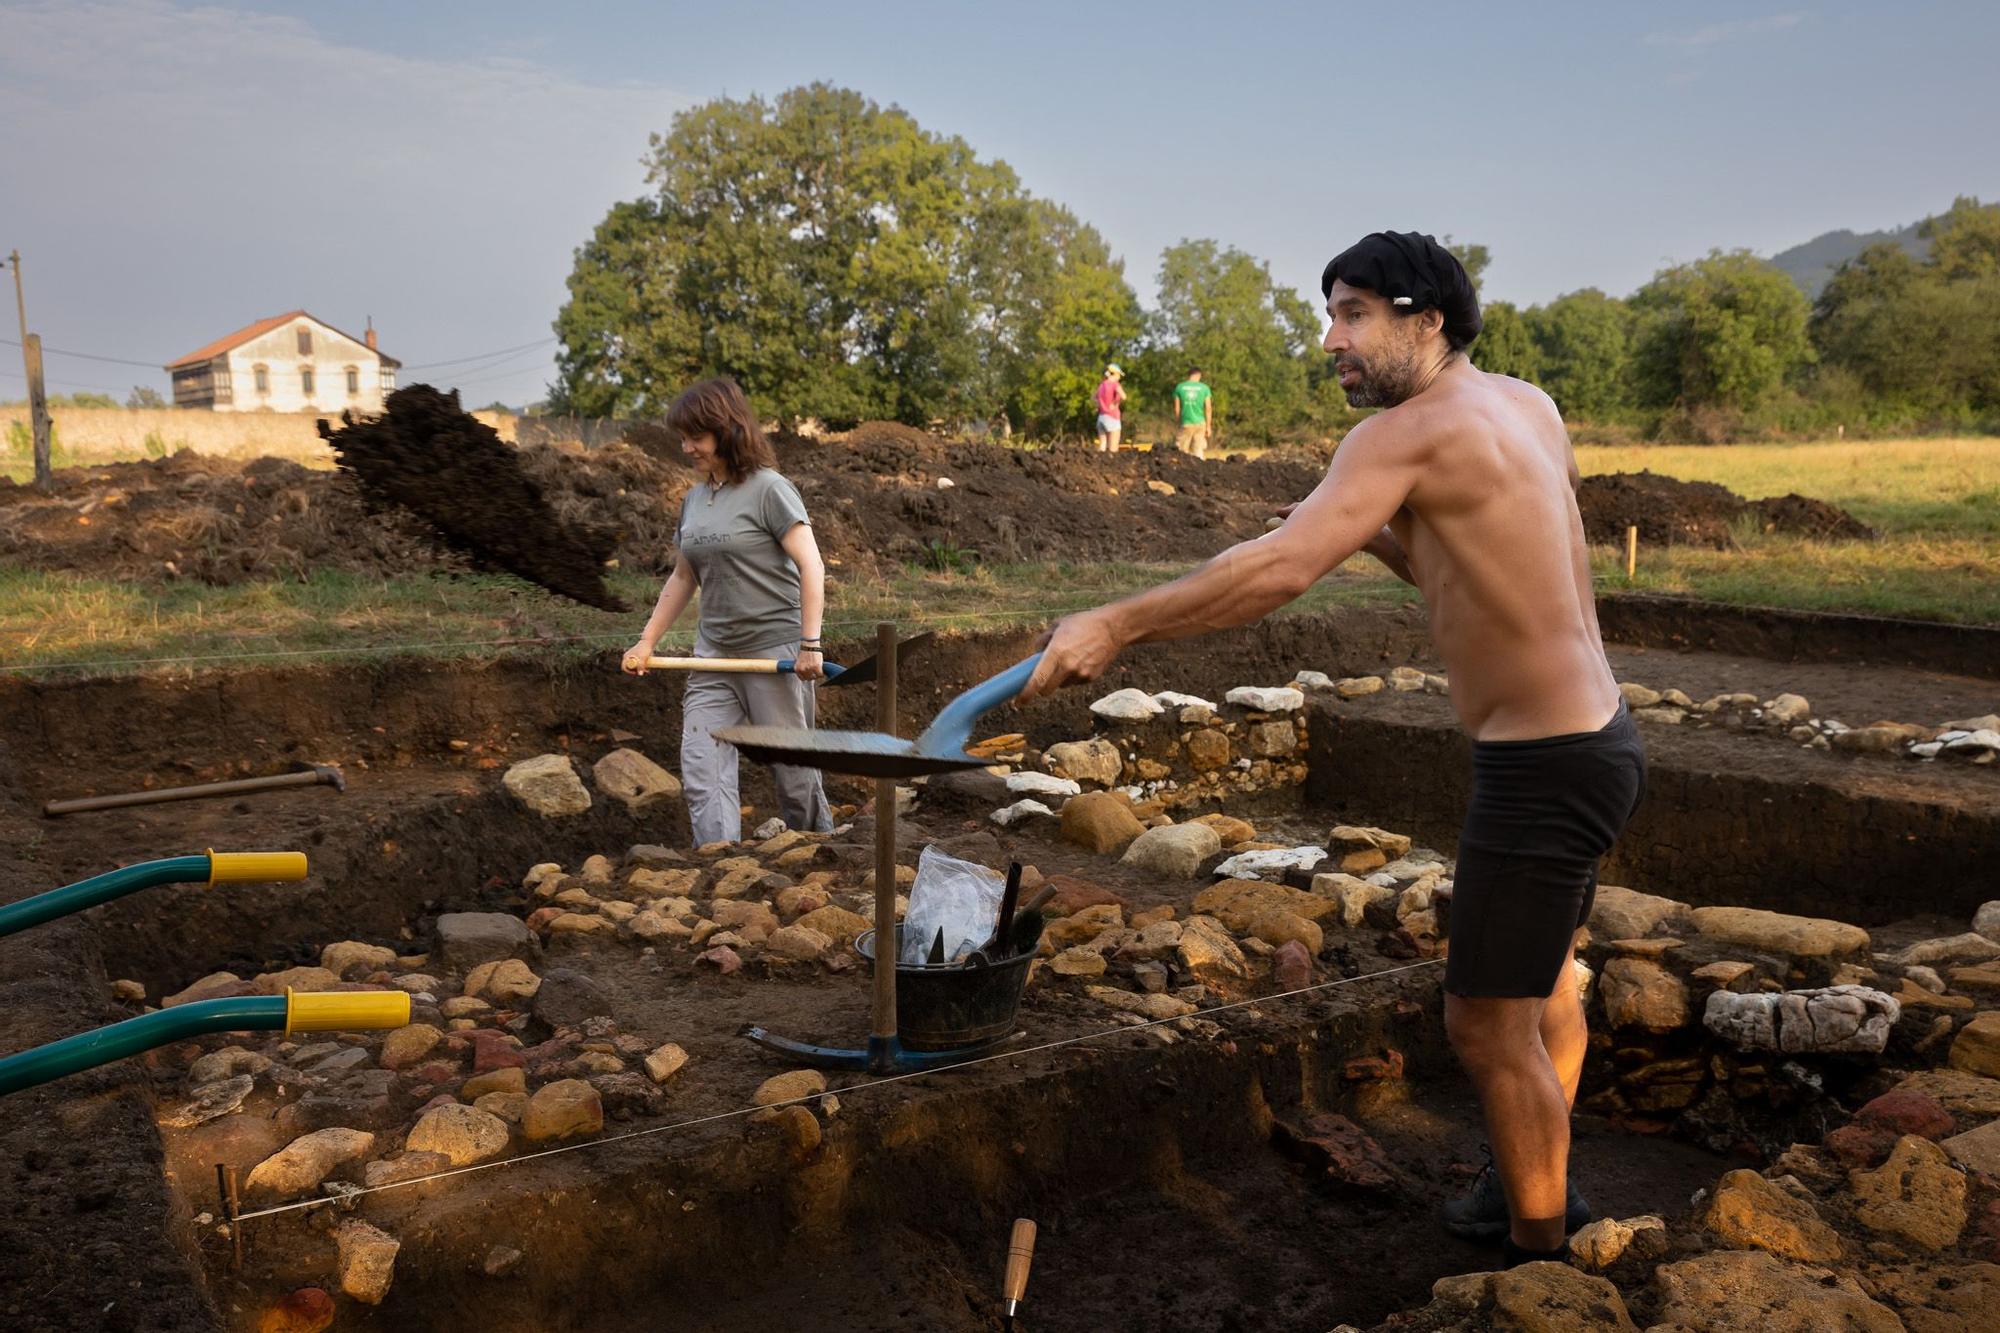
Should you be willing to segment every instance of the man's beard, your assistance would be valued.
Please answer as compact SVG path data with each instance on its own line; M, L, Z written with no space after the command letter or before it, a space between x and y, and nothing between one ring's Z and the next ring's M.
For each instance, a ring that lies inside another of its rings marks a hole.
M1416 377L1414 356L1404 353L1373 368L1358 358L1338 357L1335 362L1336 372L1344 367L1352 367L1361 372L1352 387L1344 390L1349 406L1357 408L1385 408L1397 406L1414 394Z

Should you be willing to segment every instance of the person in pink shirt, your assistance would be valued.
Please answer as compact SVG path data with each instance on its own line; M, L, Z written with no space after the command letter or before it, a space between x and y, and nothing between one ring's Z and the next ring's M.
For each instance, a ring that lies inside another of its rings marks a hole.
M1122 429L1121 408L1126 395L1122 388L1122 368L1115 363L1108 366L1103 379L1096 389L1095 398L1097 413L1097 442L1100 452L1108 452L1117 449Z

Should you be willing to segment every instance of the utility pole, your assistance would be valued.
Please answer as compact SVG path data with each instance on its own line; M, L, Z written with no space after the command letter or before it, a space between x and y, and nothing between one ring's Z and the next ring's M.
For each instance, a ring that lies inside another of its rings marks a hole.
M37 488L45 492L53 490L51 464L51 425L47 410L40 338L28 332L21 276L21 260L17 249L8 256L13 269L32 429L35 482Z

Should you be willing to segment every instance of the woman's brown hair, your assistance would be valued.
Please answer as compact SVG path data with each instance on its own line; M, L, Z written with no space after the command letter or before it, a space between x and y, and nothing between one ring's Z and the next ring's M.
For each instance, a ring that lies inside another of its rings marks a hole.
M694 383L677 397L666 412L666 424L678 439L707 434L713 437L728 480L737 484L762 467L776 467L776 457L739 385L729 377L718 377Z

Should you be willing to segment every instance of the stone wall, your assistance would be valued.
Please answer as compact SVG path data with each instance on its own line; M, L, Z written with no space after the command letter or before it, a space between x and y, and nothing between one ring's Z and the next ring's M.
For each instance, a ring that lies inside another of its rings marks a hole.
M280 457L315 467L332 467L333 456L317 433L317 423L327 414L310 412L216 412L200 409L54 408L50 409L55 431L57 467L137 460L191 450L198 454L230 458ZM8 440L15 422L28 429L28 409L25 403L0 406L0 443ZM514 418L510 413L475 412L473 416L492 426L509 442L514 442Z

